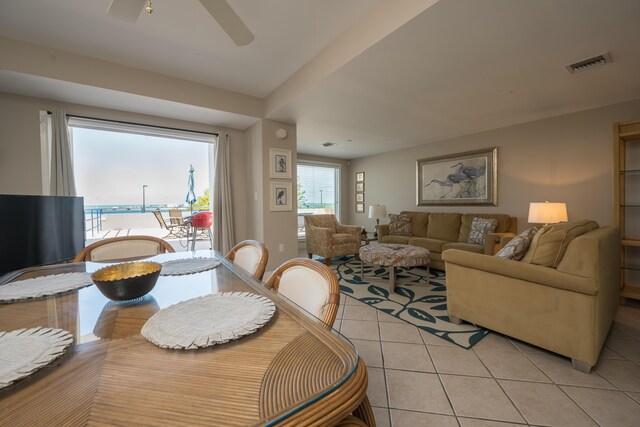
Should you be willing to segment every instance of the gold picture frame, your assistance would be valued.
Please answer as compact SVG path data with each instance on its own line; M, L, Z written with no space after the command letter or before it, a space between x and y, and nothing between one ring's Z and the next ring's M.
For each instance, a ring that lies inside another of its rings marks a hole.
M418 206L450 205L490 205L497 206L497 146L481 150L465 152L457 154L421 159L417 161L416 171L417 181L417 189L416 194Z

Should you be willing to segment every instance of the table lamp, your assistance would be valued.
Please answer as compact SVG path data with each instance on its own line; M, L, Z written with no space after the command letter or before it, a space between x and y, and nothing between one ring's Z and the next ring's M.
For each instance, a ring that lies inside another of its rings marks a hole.
M529 209L528 222L533 223L544 224L544 225L568 221L566 203L546 202L532 202Z
M377 231L377 227L379 224L379 220L382 218L386 218L387 216L386 206L384 205L370 205L369 209L369 213L368 217L373 219L374 217L376 220L376 228L374 234L374 239L377 239L378 235Z

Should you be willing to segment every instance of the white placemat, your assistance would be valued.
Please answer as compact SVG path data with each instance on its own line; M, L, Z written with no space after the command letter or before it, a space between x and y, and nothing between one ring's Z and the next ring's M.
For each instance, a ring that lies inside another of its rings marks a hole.
M34 278L12 282L6 285L0 286L0 303L5 303L28 299L48 296L79 289L93 284L89 273L81 272L70 273L42 276Z
M213 258L198 257L198 258L183 259L164 262L162 264L161 276L172 276L193 274L213 269L220 265L220 261Z
M65 330L48 328L33 328L10 331L0 331L0 389L8 386L14 382L31 374L49 364L59 357L64 354L73 341L73 337L71 333Z
M275 312L275 304L270 300L260 295L246 292L228 292L209 295L187 300L166 308L157 313L148 320L143 327L141 333L146 339L163 348L180 349L196 349L225 343L253 333L269 322Z

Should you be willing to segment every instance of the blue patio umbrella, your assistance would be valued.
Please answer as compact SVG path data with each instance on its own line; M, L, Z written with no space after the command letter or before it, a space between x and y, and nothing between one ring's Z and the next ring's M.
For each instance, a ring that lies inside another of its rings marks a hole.
M189 173L188 178L188 193L187 193L185 201L190 204L191 208L191 214L193 210L193 205L197 200L196 196L194 192L194 169L192 165L190 165Z

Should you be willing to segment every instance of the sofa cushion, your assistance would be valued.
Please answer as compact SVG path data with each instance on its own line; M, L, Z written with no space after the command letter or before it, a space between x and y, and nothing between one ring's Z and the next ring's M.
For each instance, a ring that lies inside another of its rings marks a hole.
M518 235L511 240L495 254L496 257L518 261L522 259L525 254L528 250L536 234L541 228L539 225L528 229Z
M389 214L390 221L389 228L389 233L392 235L411 236L412 232L412 228L411 217L406 215L398 214Z
M418 212L404 211L400 214L411 216L411 229L412 236L421 237L427 237L427 233L429 213L427 212Z
M561 223L546 226L536 234L529 249L521 261L525 262L555 268L561 261L567 247L573 238L598 228L598 224L594 221L585 220L577 223Z
M410 238L409 236L387 235L381 238L379 242L382 243L406 244L409 244L409 240Z
M467 243L482 245L484 245L486 234L494 232L497 225L497 220L493 218L479 218L475 217L472 222Z
M454 241L458 241L459 232L461 223L461 213L430 213L428 221L427 237L429 238L448 241L450 242Z
M432 252L441 253L443 250L443 245L451 242L449 241L437 239L425 238L411 238L408 243L409 245L421 247L427 249Z
M476 253L483 254L484 252L484 246L477 244L457 242L451 242L443 245L443 251L449 249L458 249Z
M514 232L517 230L511 230L511 217L506 214L463 214L461 218L461 223L458 238L454 240L461 242L466 242L468 241L472 223L474 218L497 219L497 224L494 232L501 233L513 231Z

